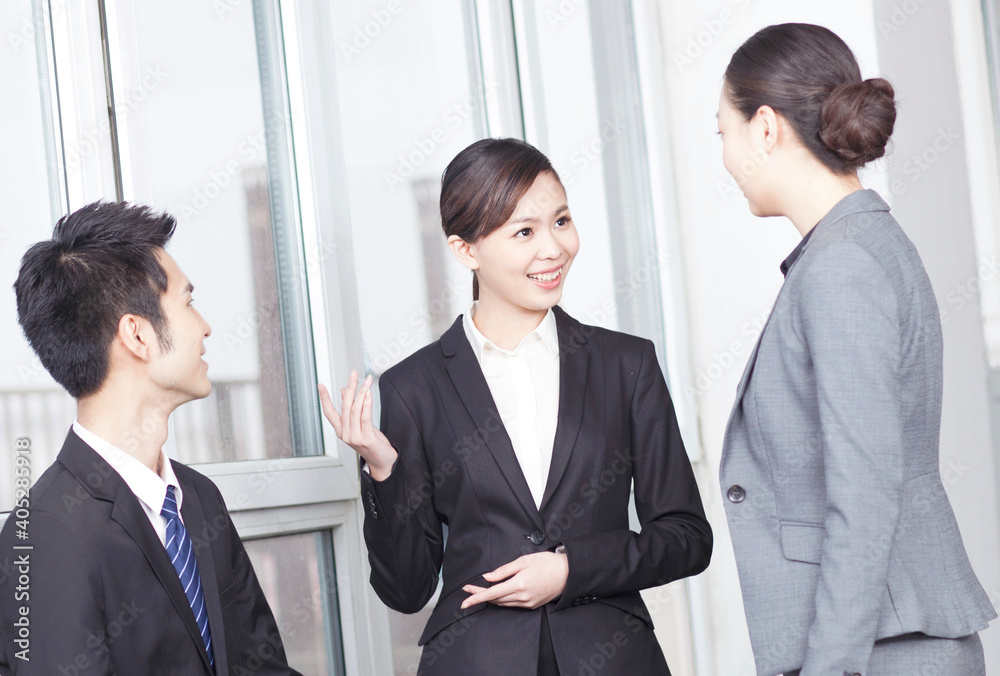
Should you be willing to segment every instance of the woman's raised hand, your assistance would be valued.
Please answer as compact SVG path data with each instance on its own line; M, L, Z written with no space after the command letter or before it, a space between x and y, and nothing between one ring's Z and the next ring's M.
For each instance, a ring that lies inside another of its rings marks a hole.
M358 372L353 369L346 387L341 390L342 403L341 414L336 410L330 394L324 385L318 384L323 413L332 426L338 437L356 451L368 465L372 478L379 481L388 477L398 455L383 433L372 424L372 394L370 390L373 380L370 374L358 390Z

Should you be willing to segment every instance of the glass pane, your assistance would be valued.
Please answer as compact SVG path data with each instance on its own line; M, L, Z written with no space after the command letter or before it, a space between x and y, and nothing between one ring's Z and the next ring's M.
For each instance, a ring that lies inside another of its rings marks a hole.
M573 217L579 231L581 246L570 273L560 305L580 322L619 329L616 289L630 295L649 277L636 278L635 272L616 278L611 255L613 244L609 224L604 162L604 151L622 136L624 120L602 120L598 106L589 2L576 2L568 9L556 0L524 2L519 20L519 61L521 65L521 88L525 101L525 123L527 140L548 155L564 184Z
M206 343L213 395L180 408L172 418L178 458L189 463L227 461L321 453L317 427L311 340L301 279L302 260L294 178L291 171L280 31L273 2L207 4L199 0L181 0L170 3L118 3L114 79L126 198L172 212L179 224L169 250L196 287L195 300L214 333Z
M359 263L358 293L368 368L378 374L442 333L471 300L471 275L455 261L446 247L438 210L441 174L448 163L460 150L479 138L485 95L494 96L496 87L489 82L483 95L474 86L466 35L470 3L454 0L406 5L404 17L391 14L382 0L334 4L334 40L337 47L337 73L355 258Z
M289 664L304 674L328 674L332 676L345 673L331 532L323 531L245 541L245 546L262 588L274 614L284 643Z
M0 342L4 347L4 366L0 371L0 472L0 510L10 510L13 503L13 455L15 439L25 437L31 440L31 463L33 478L37 478L54 459L75 416L75 402L48 374L27 343L17 322L15 295L12 288L22 257L29 246L51 236L53 224L58 217L58 185L50 191L50 182L61 181L62 171L54 153L57 141L51 122L51 99L54 94L46 89L48 81L44 45L34 37L44 34L33 18L31 0L0 3L0 33L7 37L5 48L0 50L0 70L4 75L6 105L0 108L0 127L17 132L4 135L5 160L0 165L0 183L9 197L0 215L0 268L4 271L0 286Z
M472 3L452 0L405 5L405 18L388 11L383 0L333 4L338 85L355 259L358 263L358 288L367 370L380 373L440 335L471 302L471 274L452 257L441 228L438 204L442 171L458 152L483 135L483 105L497 94L497 83L486 83L480 92L470 60L468 28ZM417 641L434 605L435 598L420 612L409 616L389 611L395 674L415 674L420 652Z

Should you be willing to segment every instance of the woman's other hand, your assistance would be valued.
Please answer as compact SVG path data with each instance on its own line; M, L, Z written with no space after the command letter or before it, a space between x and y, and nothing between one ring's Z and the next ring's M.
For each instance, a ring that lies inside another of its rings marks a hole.
M534 609L546 604L561 595L565 588L568 575L568 560L565 553L540 552L522 556L482 576L487 580L496 583L487 589L473 585L464 585L463 590L471 594L462 604L463 609L482 602L489 602L501 606Z

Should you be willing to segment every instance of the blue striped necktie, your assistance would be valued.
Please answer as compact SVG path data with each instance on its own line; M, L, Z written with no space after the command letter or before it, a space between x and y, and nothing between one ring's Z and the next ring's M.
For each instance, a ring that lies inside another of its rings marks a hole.
M166 520L166 550L179 577L189 603L194 614L197 625L206 648L210 664L214 665L214 654L201 580L193 550L192 541L179 517L176 499L174 493L174 486L169 485L160 515Z

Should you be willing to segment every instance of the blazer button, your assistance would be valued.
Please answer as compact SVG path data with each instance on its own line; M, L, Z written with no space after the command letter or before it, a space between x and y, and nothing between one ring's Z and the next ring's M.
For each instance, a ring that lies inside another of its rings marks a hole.
M729 500L734 503L741 503L745 498L746 494L744 489L738 485L733 485L728 489L727 495Z
M541 531L537 529L530 534L525 537L534 545L541 545L545 540L545 535Z
M366 496L368 501L370 512L374 519L378 519L379 515L376 507L373 493L370 491L368 491Z

